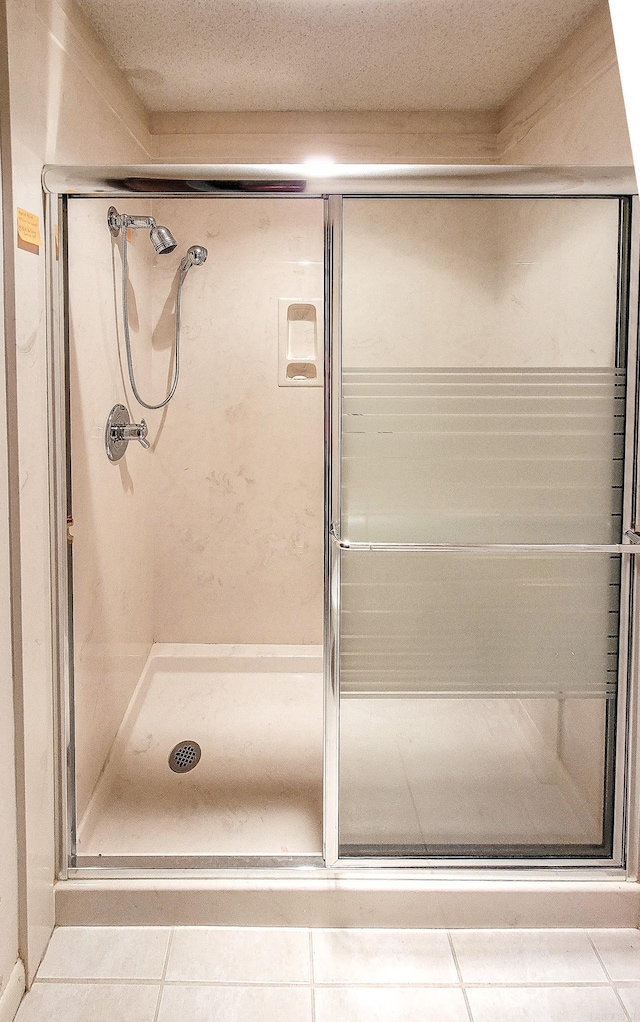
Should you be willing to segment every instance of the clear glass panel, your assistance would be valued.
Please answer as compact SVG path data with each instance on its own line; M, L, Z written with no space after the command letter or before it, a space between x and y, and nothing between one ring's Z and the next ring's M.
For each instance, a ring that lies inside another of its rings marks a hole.
M175 311L180 263L191 244L209 247L207 262L189 271L182 292L180 381L167 408L150 412L136 401L129 381L121 299L122 235L113 239L107 225L108 198L68 200L68 333L71 495L73 499L73 748L79 865L204 866L248 861L259 865L297 856L316 863L322 854L323 387L285 378L291 359L322 365L323 338L321 313L288 353L282 339L287 320L322 308L324 223L323 200L217 196L117 200L120 213L151 216L174 233L179 245L172 253L156 254L147 230L132 230L128 248L128 310L137 389L152 404L166 395L175 359ZM105 421L116 401L126 406L133 422L147 421L150 450L132 442L119 462L111 463L105 453Z
M489 844L503 854L528 854L539 845L591 855L603 851L605 778L617 681L620 557L603 554L499 554L347 552L342 555L340 854L439 854L455 845L460 854L473 854L474 846Z
M339 852L348 855L510 857L606 857L611 855L621 579L620 557L579 551L579 544L613 544L621 539L626 371L618 333L619 203L609 199L377 199L344 200L342 491L341 535L352 542L488 546L480 553L348 551L341 555ZM575 553L491 552L492 544L559 544L576 546Z

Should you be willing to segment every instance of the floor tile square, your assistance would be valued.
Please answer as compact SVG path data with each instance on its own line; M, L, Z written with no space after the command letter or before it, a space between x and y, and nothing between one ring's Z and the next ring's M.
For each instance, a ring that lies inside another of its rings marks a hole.
M417 1022L469 1022L467 1009L461 989L396 988L377 988L373 987L359 988L321 987L315 989L315 1022Z
M605 982L607 978L589 940L587 932L582 930L460 930L452 931L452 938L464 983L499 983L503 984Z
M301 928L225 927L176 928L170 953L166 977L168 981L197 982L223 982L232 984L305 983L310 981L310 962L309 931Z
M168 927L89 927L59 927L54 930L47 951L38 971L38 979L161 979L170 932Z
M23 1000L16 1017L16 1022L153 1022L160 988L153 985L139 985L51 983L36 983Z
M599 987L549 987L509 988L466 988L474 1022L626 1022L624 1013L614 992L609 986Z
M603 929L590 931L590 935L609 975L613 981L640 981L640 932L636 929Z
M458 977L446 932L441 930L347 929L315 929L313 933L314 978L316 983L351 984L405 984L422 983L457 984Z
M213 1022L311 1022L312 1015L310 986L278 987L191 986L173 985L164 987L158 1022Z
M628 987L619 987L618 992L625 1006L631 1022L640 1022L640 986L630 986Z

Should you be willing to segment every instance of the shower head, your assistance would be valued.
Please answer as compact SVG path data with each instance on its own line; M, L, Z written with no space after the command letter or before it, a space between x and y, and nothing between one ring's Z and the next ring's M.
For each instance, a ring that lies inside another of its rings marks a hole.
M154 225L150 230L150 239L155 249L158 254L167 254L173 251L177 246L177 242L168 228L161 225Z
M199 245L195 245L190 247L181 262L180 267L181 272L185 273L193 266L199 266L203 265L207 258L208 253L205 247Z
M141 216L126 214L120 214L114 207L110 207L107 216L107 223L112 236L116 237L122 229L124 232L128 228L149 230L150 239L155 249L158 254L167 254L171 252L177 247L177 243L171 232L167 227L157 224L155 218L148 216Z

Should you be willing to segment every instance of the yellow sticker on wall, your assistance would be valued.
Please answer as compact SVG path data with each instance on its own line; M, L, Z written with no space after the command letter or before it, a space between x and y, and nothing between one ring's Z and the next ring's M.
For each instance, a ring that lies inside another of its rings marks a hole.
M42 244L39 225L39 217L35 214L17 207L17 222L18 238L28 245L36 247L40 247Z

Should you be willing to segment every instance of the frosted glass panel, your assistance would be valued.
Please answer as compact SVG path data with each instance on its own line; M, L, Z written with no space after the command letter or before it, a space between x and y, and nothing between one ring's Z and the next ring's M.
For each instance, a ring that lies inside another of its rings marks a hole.
M343 534L353 541L382 542L487 543L613 543L620 542L624 437L625 371L612 369L428 370L429 369L345 368L343 387Z
M615 694L617 670L620 557L603 554L494 554L357 552L343 553L341 616L341 696L457 696L527 698L604 698Z

